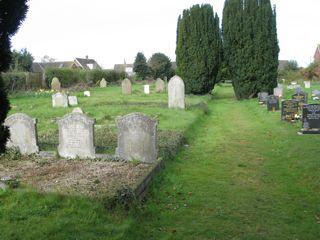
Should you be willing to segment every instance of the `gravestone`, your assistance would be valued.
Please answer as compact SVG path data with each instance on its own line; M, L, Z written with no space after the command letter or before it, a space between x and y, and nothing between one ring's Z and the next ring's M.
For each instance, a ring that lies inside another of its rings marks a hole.
M170 79L168 86L168 104L169 108L177 108L184 109L185 107L185 86L183 81L180 77L176 75Z
M126 79L123 80L121 84L122 88L122 94L127 95L131 94L132 92L132 85L130 80L126 78Z
M303 134L312 134L310 133L316 134L320 134L320 104L305 104L304 106L303 104L302 117L302 130L301 130Z
M267 100L268 94L267 92L259 92L258 95L258 100L260 104L266 104Z
M304 80L305 88L307 88L307 89L311 87L311 82L309 81L305 81Z
M52 80L51 85L51 89L56 91L60 91L61 89L61 84L58 78L56 77L55 76Z
M59 93L57 93L53 95L52 96L52 106L55 107L68 107L68 98L66 94L58 92Z
M283 100L281 106L281 119L284 120L291 121L295 120L295 119L299 112L299 102L295 100Z
M76 96L68 96L68 102L70 106L74 106L78 105L78 101Z
M283 95L283 88L281 87L277 87L275 88L274 88L273 92L275 96L279 97L280 99Z
M90 91L84 91L84 96L88 97L92 96L91 95Z
M312 96L320 96L320 90L312 90Z
M303 105L303 104L307 104L308 102L308 94L304 92L300 91L302 92L297 93L292 95L292 99L293 99L299 102L299 106L301 110Z
M295 94L299 94L303 92L302 88L300 87L302 86L297 86L295 89Z
M76 112L74 112L66 115L62 118L57 121L59 129L59 141L58 152L60 156L67 158L74 158L78 157L83 158L95 158L94 135L94 126L95 120L88 117L84 114Z
M267 110L270 111L275 111L279 110L279 97L273 95L269 95L267 98Z
M158 78L156 81L156 92L159 93L163 92L165 89L165 83L162 79Z
M143 114L139 113L132 113L122 117L118 117L116 120L118 128L118 145L116 151L116 155L124 159L129 161L134 160L139 160L143 162L150 163L156 161L157 157L157 127L158 121L151 118Z
M146 94L150 94L150 85L144 85L144 93Z
M10 134L10 138L5 146L10 147L18 147L21 154L31 154L39 152L37 141L36 119L32 118L25 114L21 113L16 113L6 118L4 125L9 127Z
M107 82L103 77L102 80L100 82L100 87L103 88L107 87Z
M77 107L73 109L72 113L83 113L82 109L79 107Z

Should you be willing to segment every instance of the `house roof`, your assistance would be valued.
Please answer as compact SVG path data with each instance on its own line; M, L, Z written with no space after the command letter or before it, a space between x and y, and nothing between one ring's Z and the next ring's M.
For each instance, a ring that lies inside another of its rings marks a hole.
M114 70L117 72L125 72L126 68L133 68L133 64L115 64L114 66Z
M75 61L74 62L80 67L84 69L90 70L91 69L101 69L101 68L97 62L93 59L85 58L75 58Z
M314 55L314 61L320 61L320 44L318 44Z

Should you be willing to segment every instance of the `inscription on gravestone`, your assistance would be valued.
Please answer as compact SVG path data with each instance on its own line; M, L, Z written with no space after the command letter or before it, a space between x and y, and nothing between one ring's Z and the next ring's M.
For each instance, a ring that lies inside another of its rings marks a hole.
M66 94L58 92L59 93L57 93L53 95L52 96L52 106L55 107L68 107L68 98Z
M292 95L292 99L293 99L299 102L299 106L301 110L303 105L303 104L307 104L308 102L308 94L304 92L300 91L302 92L298 93Z
M279 99L278 97L273 95L269 95L267 99L267 110L270 111L275 111L279 110Z
M6 118L4 125L9 127L10 134L10 138L7 143L7 147L18 147L21 154L31 154L36 153L40 150L37 145L36 120L36 119L32 118L25 114L21 113L16 113Z
M299 102L295 100L283 100L281 106L281 119L284 120L291 121L295 119L296 115L298 115L299 111Z
M58 151L60 156L68 158L74 158L78 157L89 158L95 158L94 136L94 132L93 127L95 121L84 114L76 112L74 112L64 116L63 118L57 121L59 128L59 142Z
M305 104L304 106L303 104L302 123L303 133L320 133L320 104Z
M259 103L266 104L267 100L268 94L267 92L259 92L258 95L258 99Z
M168 86L168 107L171 108L177 108L184 109L185 107L185 86L183 81L180 77L176 75L170 79Z

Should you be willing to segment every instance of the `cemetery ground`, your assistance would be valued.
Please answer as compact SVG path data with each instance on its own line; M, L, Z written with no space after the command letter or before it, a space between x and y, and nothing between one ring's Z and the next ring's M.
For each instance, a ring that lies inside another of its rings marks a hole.
M170 110L159 105L166 104L166 95L146 95L121 96L116 88L111 89L111 96L107 99L95 98L95 94L103 94L104 89L92 89L92 97L83 99L78 92L80 106L86 114L97 119L97 126L109 125L107 132L113 132L114 117L134 111L142 111L149 115L159 117L159 130L182 130L187 139L187 143L175 157L166 160L165 168L157 174L143 204L138 203L128 211L121 208L108 209L99 201L77 196L66 196L53 193L43 194L32 191L0 191L0 239L197 239L320 239L320 222L319 135L298 135L297 131L301 129L301 123L288 123L280 120L280 112L267 112L266 106L259 106L256 99L241 101L235 99L231 86L216 87L211 101L206 97L188 97L189 110ZM17 96L11 99L12 113L24 110L29 115L38 119L40 143L53 138L57 132L53 119L70 111L70 109L50 109L50 100L33 96ZM208 102L208 115L203 114L197 104L202 101ZM53 150L54 140L48 144L40 145L40 147ZM109 153L112 149L103 149L104 142L99 151ZM96 135L96 143L99 149L99 137ZM133 91L141 91L137 88Z

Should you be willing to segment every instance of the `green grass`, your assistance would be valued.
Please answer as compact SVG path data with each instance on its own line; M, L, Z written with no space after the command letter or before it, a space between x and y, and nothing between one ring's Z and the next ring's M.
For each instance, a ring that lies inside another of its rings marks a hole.
M197 119L197 123L185 128L189 144L175 158L166 162L166 167L157 176L147 196L146 202L127 213L119 210L109 211L104 210L100 203L83 199L28 193L3 192L0 196L0 239L183 239L300 239L320 239L320 160L319 135L296 135L302 123L292 124L280 121L280 112L267 112L266 106L259 106L256 99L239 101L235 100L230 85L216 88L213 99L209 103L209 114ZM173 129L183 129L184 123L179 123L181 116L191 114L189 110L185 112L169 110L167 118L179 114L179 121L174 117ZM170 126L170 120L165 118L165 112L159 118L167 122L162 125L163 130ZM190 97L188 102L199 101L197 97ZM122 113L130 110L131 106L125 109L115 110ZM49 210L44 207L48 201ZM154 113L148 108L147 113Z

